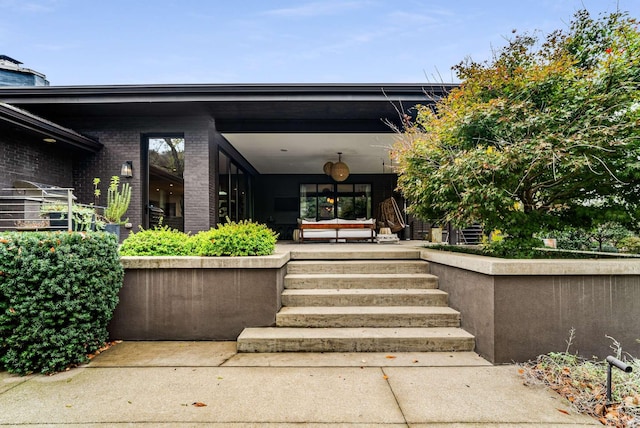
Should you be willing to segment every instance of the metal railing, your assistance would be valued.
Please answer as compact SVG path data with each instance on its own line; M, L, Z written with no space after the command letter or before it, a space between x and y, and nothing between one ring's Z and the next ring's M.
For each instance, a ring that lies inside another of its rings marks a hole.
M95 222L97 214L103 208L76 203L72 188L35 186L33 187L24 187L4 188L0 190L0 231L57 231L90 230L91 224Z

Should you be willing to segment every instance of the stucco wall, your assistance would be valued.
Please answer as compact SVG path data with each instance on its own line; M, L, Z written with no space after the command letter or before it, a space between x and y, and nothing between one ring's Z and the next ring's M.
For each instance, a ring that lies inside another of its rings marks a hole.
M476 336L476 349L478 353L494 363L522 362L552 351L565 351L571 328L575 328L575 337L570 351L588 358L595 356L602 358L613 353L609 336L621 343L624 350L634 355L640 354L640 316L640 260L597 260L581 261L569 260L509 262L483 257L423 252L423 257L430 262L431 272L439 277L440 288L449 293L450 305L462 313L462 327Z

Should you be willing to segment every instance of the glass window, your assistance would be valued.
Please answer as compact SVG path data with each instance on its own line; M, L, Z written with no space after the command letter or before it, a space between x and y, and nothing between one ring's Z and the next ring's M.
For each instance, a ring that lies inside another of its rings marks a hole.
M332 219L336 217L344 219L356 219L371 218L371 184L302 184L300 187L300 218L320 220Z
M185 141L183 137L168 136L148 137L149 179L149 226L153 227L162 224L178 230L184 230L184 155Z
M219 150L218 179L218 223L227 223L227 218L231 221L238 221L247 219L251 217L251 201L249 181L249 175L227 155L223 152Z
M229 173L229 159L223 152L219 152L219 162L218 171L219 175L218 190L218 223L225 223L226 219L229 215L230 188Z

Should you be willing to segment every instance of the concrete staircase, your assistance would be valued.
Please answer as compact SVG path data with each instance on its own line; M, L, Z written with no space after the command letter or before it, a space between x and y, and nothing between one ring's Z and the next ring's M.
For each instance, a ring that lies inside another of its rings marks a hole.
M349 259L319 260L317 254L300 255L288 264L282 299L283 306L276 316L276 327L245 329L237 339L237 352L413 352L436 351L472 351L475 345L474 337L460 328L460 314L447 306L448 294L438 289L437 277L430 274L428 263L413 256L406 256L402 259L380 259L380 251L373 254L362 252L349 254Z

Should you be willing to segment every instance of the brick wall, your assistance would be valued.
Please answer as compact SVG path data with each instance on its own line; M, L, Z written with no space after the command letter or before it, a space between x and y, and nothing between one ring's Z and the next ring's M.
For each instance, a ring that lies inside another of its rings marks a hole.
M197 232L203 230L207 230L211 227L210 220L210 209L213 192L210 186L210 175L209 171L210 163L209 134L207 128L196 130L188 130L185 134L185 165L184 178L185 182L184 191L184 208L185 212L184 223L184 227L185 231Z
M98 204L102 205L106 204L106 190L111 175L119 175L121 166L124 161L133 161L133 177L129 179L121 178L123 182L128 182L132 188L132 197L129 209L125 215L133 225L133 230L137 231L140 226L144 226L144 211L147 201L143 201L143 188L146 175L142 170L141 144L144 134L183 134L185 139L185 199L184 203L185 221L185 230L195 232L208 229L211 225L210 220L210 200L213 196L208 172L209 164L209 123L207 119L155 118L137 118L89 121L85 119L76 123L70 122L64 124L84 134L96 137L105 147L94 155L74 163L74 172L73 181L81 202L94 202L92 181L96 176L101 179L102 196ZM127 235L125 231L123 238Z
M64 187L73 187L72 170L72 160L76 155L69 149L64 149L54 144L50 145L36 140L32 140L28 137L2 133L0 137L0 188L13 187L13 180L25 180Z

